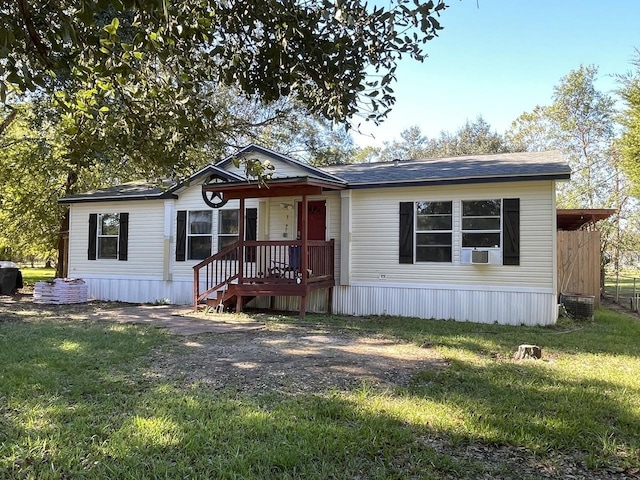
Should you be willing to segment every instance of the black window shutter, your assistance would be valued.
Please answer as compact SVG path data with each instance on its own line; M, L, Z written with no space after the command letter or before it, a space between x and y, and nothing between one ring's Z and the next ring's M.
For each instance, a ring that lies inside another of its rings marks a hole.
M177 221L176 244L176 261L185 261L186 243L186 225L187 211L177 211Z
M504 199L503 202L503 265L520 265L520 200L517 198L513 199Z
M414 239L414 202L400 202L400 209L399 236L399 263L404 264L409 264L413 263Z
M129 213L119 213L119 232L118 259L121 261L128 261L128 237Z
M257 240L257 208L247 208L245 216L245 240L253 241Z
M90 214L89 217L88 247L88 260L96 260L97 248L97 214Z
M252 241L257 240L257 208L247 208L245 215L245 240ZM256 247L247 247L245 251L245 257L246 261L252 262L256 262Z

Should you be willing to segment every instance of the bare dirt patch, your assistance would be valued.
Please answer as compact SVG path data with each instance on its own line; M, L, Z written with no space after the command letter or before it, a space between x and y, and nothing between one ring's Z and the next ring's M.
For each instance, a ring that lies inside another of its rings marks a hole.
M322 392L329 390L349 390L366 383L372 387L389 388L406 385L417 372L426 369L444 367L444 362L433 348L424 348L378 335L314 325L288 325L269 321L260 329L246 328L247 322L256 323L261 317L225 315L219 318L209 316L192 318L160 307L140 306L101 302L73 305L35 305L28 295L12 297L0 297L0 315L6 319L37 321L57 320L100 321L154 325L167 328L171 331L192 330L192 334L172 335L171 344L158 349L151 358L150 375L175 381L185 386L200 385L215 389L233 388L242 391ZM198 333L202 331L215 332L224 331L228 333ZM190 328L184 328L185 323L192 324Z
M365 383L382 388L405 385L420 370L443 367L444 363L434 350L396 341L376 335L364 335L337 329L327 329L305 326L287 326L271 324L258 331L218 335L212 334L180 338L174 343L173 353L158 352L153 361L154 375L176 378L185 385L201 385L216 389L230 387L243 391L267 390L271 389L288 392L319 392L329 390L348 390Z

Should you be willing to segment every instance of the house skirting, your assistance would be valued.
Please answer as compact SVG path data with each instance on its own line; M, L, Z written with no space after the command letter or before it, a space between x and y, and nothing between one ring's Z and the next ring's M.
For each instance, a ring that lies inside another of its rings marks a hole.
M463 285L385 284L363 282L346 286L333 287L333 313L353 316L382 315L439 319L511 325L555 325L558 312L556 295L551 289L518 287ZM89 299L138 303L168 303L189 306L193 301L193 280L189 278L174 278L172 282L156 277L82 276L88 286ZM298 297L257 297L249 306L297 312L300 306ZM310 292L307 298L307 312L325 313L327 304L327 289Z
M193 305L193 277L176 277L171 281L164 281L161 277L143 276L88 275L80 277L88 284L88 297L93 300L126 302L131 303L166 303L178 305ZM300 307L299 297L288 297L258 297L248 304L249 307L262 308L271 308L275 310L298 312ZM309 293L307 297L307 312L327 313L327 290L317 290Z
M537 288L493 286L396 284L363 283L334 287L333 314L362 316L371 315L383 315L465 321L481 323L495 323L509 325L554 325L558 316L557 298L552 289Z
M189 278L166 281L161 277L143 276L134 277L110 276L96 276L80 276L88 284L88 295L90 299L106 301L116 301L134 303L165 303L181 305L193 304L193 279Z

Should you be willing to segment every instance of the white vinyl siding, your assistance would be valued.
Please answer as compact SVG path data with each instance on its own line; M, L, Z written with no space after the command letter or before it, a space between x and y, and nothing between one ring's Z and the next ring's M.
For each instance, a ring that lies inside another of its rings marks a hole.
M514 285L553 288L554 264L555 207L553 202L554 182L550 181L525 182L401 188L389 188L354 190L352 196L352 253L351 282L384 282L421 284L468 285ZM481 266L460 264L461 235L453 235L453 263L400 264L398 260L399 202L432 201L453 201L453 231L461 232L461 201L485 198L520 198L520 266L489 265Z
M70 205L69 269L68 273L69 277L82 277L89 274L145 275L155 275L162 276L163 266L164 220L164 205L163 200L142 200L138 201L102 202ZM124 262L115 262L111 259L88 260L89 215L94 213L101 214L115 212L129 212L128 251L128 260Z

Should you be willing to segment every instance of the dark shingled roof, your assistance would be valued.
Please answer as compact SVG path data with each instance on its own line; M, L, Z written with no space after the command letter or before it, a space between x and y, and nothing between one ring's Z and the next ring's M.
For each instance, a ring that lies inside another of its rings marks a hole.
M559 151L541 152L515 153L461 156L455 157L358 164L329 166L320 168L304 167L315 176L344 186L351 189L384 187L499 182L504 181L549 180L569 179L571 170ZM195 179L207 175L216 174L232 182L242 182L243 178L221 168L216 165L209 165L190 177L183 183L166 183L161 186L155 183L136 181L108 188L65 197L58 202L68 204L72 203L125 200L176 198L178 190L191 184ZM274 153L255 146L251 146L244 150L266 151L269 155ZM280 155L286 161L294 162Z
M189 186L195 179L209 175L215 175L233 181L242 181L243 178L233 173L228 172L210 164L192 175L183 182L178 182L167 180L160 182L134 181L115 186L74 195L70 195L59 200L58 203L64 204L84 202L91 202L121 200L160 199L173 198L178 198L176 192L182 188Z
M432 159L402 160L388 162L327 166L324 170L347 181L349 188L359 188L406 185L474 183L483 182L518 181L541 179L569 179L571 170L559 151L512 153L462 156Z
M168 189L174 184L167 184L160 186L156 183L141 181L134 181L111 187L67 196L59 200L59 203L70 203L115 200L138 200L156 198L177 198L177 196L171 193Z

